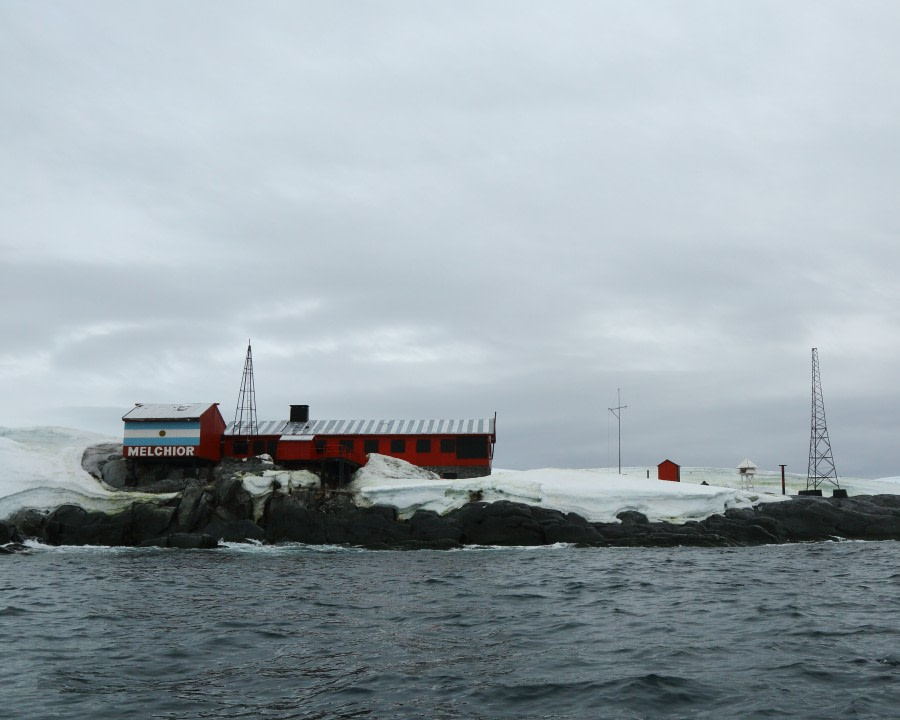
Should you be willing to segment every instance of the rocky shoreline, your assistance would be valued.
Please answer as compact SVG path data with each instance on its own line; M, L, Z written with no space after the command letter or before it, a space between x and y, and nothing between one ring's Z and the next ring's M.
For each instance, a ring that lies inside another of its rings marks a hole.
M134 491L168 493L155 502L139 501L118 514L89 511L74 505L63 505L48 513L25 509L0 523L0 553L21 550L27 538L51 545L99 545L214 549L221 541L273 543L288 542L355 546L372 549L451 549L472 545L533 546L567 543L583 547L666 547L679 546L712 547L745 546L831 540L900 540L900 495L855 496L850 498L797 497L783 502L762 504L752 509L732 509L705 519L678 524L651 521L634 510L619 513L617 522L592 522L575 514L506 501L490 503L474 501L446 514L420 510L406 520L398 517L396 508L386 506L358 507L347 493L317 489L284 489L276 481L263 498L255 497L243 486L246 475L262 475L267 463L252 461L241 463L221 463L203 477L185 477L182 470L164 477L146 476ZM105 456L90 449L85 454L85 468L102 478L104 466L116 468L114 453Z

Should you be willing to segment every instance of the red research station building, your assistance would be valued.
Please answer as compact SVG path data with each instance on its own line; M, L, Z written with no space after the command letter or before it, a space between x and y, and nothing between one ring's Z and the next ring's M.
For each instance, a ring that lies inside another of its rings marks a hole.
M309 408L305 405L292 405L289 421L260 421L253 436L235 433L233 422L227 426L224 433L223 449L226 457L247 457L267 452L280 464L313 468L336 462L345 463L352 468L365 465L369 453L377 453L401 459L437 473L445 478L464 478L490 475L496 434L496 417L475 419L385 420L317 420L309 418Z

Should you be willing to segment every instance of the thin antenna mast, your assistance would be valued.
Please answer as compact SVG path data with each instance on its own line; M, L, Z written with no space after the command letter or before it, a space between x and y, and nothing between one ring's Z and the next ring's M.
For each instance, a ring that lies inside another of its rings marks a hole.
M247 437L257 435L258 429L253 372L252 354L250 341L248 338L248 345L239 396L236 407L233 431L234 436L240 436Z
M609 408L609 411L616 417L618 426L618 474L621 474L621 418L620 416L622 410L628 407L621 404L621 390L618 388L618 406L614 408Z
M818 490L820 485L826 482L832 483L835 487L840 488L835 467L829 438L826 423L817 348L812 348L812 394L811 427L807 485L807 491Z

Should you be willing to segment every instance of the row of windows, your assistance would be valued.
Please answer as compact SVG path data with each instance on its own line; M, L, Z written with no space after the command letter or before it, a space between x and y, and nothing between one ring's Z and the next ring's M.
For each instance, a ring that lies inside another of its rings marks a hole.
M443 438L439 440L439 452L445 454L454 454L459 459L480 459L489 457L489 447L487 438L483 436L462 436L458 438ZM367 438L362 440L362 449L364 453L388 452L393 455L406 453L409 441L404 438L392 438L388 440L381 440L377 438ZM266 452L274 457L277 449L277 441L271 440L267 442L259 440L249 443L245 440L234 440L233 451L235 455L245 455L251 451L257 455ZM433 451L434 441L430 438L419 438L414 441L415 454L428 454ZM358 448L358 440L350 438L340 440L341 446L345 452L352 453ZM316 441L324 447L324 440L320 438Z
M255 440L251 443L245 440L235 440L233 443L233 454L240 455L250 454L252 445L252 454L259 455L266 453L274 457L277 450L277 441L273 440L267 441L259 440Z
M457 458L468 459L489 458L488 439L482 436L465 436L458 438L442 438L439 442L439 452L446 454L455 454ZM371 453L384 452L381 442L389 442L389 454L403 454L407 452L409 440L402 438L393 438L388 441L382 441L376 438L367 438L362 441L364 453ZM429 438L419 438L414 441L415 454L428 454L433 451L434 441ZM355 439L349 438L339 441L346 452L353 452L357 446Z

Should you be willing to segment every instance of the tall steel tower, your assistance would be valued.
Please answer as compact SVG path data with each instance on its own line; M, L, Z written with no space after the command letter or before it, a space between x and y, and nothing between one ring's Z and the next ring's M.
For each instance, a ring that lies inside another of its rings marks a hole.
M839 489L839 485L827 429L822 391L817 348L812 348L812 406L810 444L807 483L807 491L819 489L820 485L829 482Z
M240 391L235 413L233 435L237 437L257 435L258 431L252 357L250 341L248 339L248 345Z

